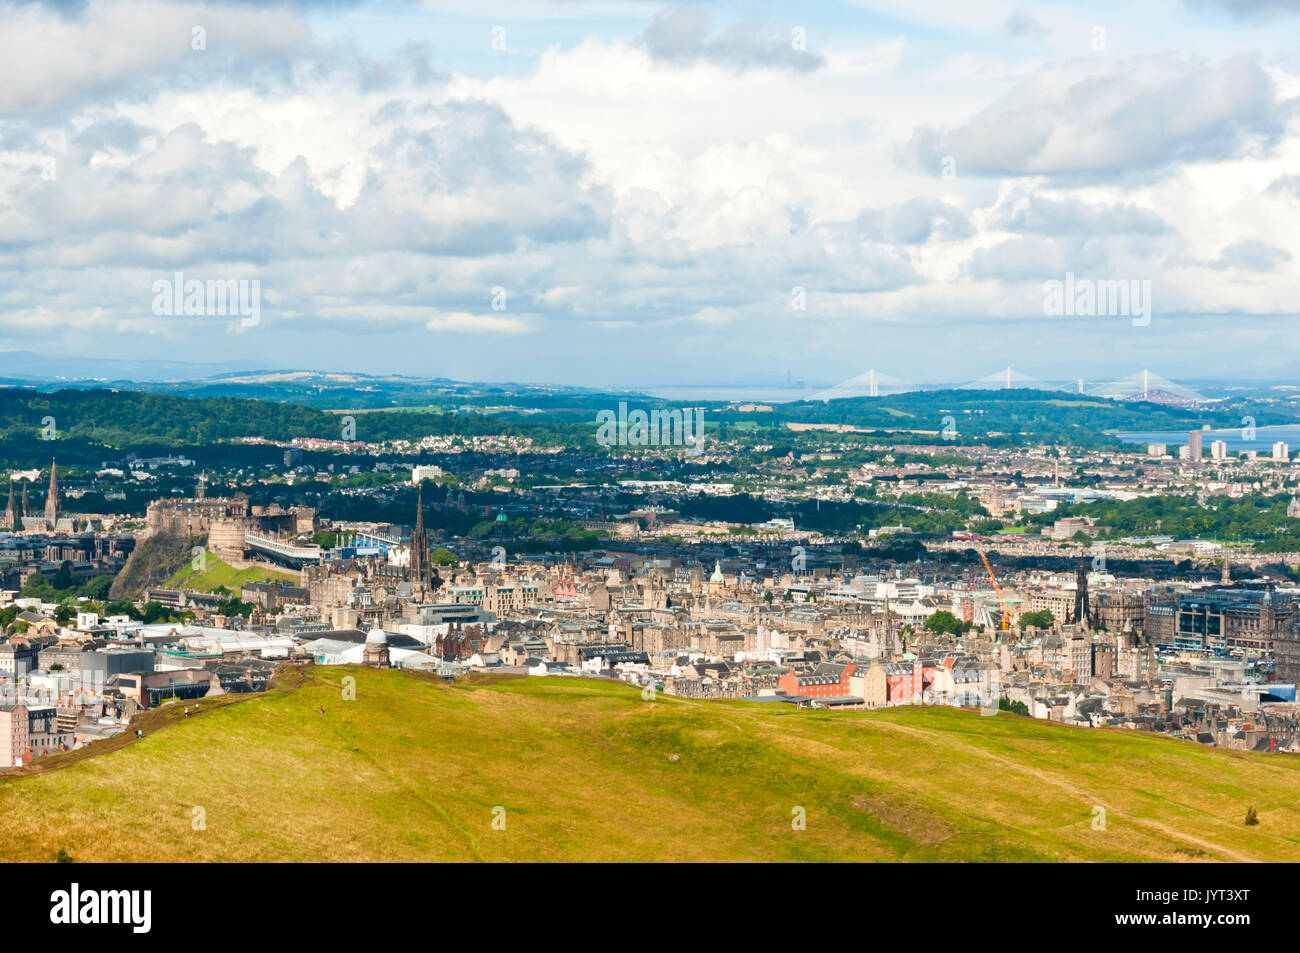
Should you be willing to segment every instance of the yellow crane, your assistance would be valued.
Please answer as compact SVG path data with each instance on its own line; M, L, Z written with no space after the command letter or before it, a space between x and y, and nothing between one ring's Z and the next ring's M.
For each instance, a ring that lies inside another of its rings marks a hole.
M1002 610L1000 629L1004 631L1009 630L1010 610L1003 596L1002 590L997 580L990 563L983 549L979 549L978 552L991 581L1000 606Z

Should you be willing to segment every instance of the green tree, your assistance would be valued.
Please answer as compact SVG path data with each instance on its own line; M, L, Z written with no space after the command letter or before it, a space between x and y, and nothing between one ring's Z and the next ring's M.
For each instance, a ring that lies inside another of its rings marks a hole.
M137 617L146 624L151 624L176 621L176 617L165 607L161 603L154 601L143 604Z
M1038 610L1022 613L1019 617L1018 624L1022 631L1031 627L1040 628L1050 628L1054 622L1054 616L1050 610Z
M1004 696L999 699L999 710L1028 717L1030 713L1026 704L1022 702L1010 702L1008 698Z
M70 561L65 560L61 564L52 582L52 586L56 589L61 590L66 590L72 588L75 580L73 575Z
M929 632L960 634L971 628L971 624L958 619L952 612L945 610L940 610L929 616L925 621L924 628Z
M80 589L78 594L96 601L101 601L107 598L113 581L113 575L101 573L95 576L84 584Z

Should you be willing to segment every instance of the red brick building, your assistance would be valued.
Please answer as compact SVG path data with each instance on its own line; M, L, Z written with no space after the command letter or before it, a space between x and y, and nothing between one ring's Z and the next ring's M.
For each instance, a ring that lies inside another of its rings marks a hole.
M885 664L887 702L895 704L907 704L920 702L924 691L924 678L922 664L918 659L910 662L890 662Z
M854 664L844 664L822 663L809 673L785 672L778 681L778 688L788 695L812 698L842 697L849 695L849 678L856 668Z

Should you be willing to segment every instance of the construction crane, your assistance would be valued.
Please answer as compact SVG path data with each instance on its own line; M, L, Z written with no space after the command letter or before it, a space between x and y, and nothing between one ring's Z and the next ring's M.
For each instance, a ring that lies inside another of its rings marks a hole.
M1005 600L1000 586L997 580L990 563L983 549L978 549L979 555L992 583L997 599L1002 610L1001 630L1005 631L1009 629L1010 609Z

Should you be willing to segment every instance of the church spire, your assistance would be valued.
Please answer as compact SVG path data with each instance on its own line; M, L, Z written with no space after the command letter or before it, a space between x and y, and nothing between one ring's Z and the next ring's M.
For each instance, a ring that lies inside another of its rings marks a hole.
M54 528L58 521L60 514L60 506L56 464L52 458L50 481L45 503L44 518L50 529Z
M430 598L433 586L430 559L429 542L423 519L422 481L417 491L417 510L414 528L411 534L408 577L412 584L413 594L417 600L423 602Z

